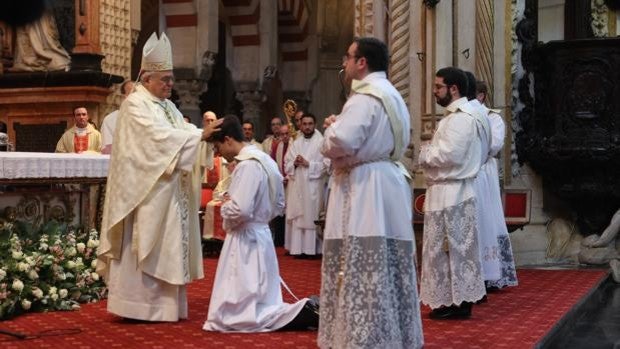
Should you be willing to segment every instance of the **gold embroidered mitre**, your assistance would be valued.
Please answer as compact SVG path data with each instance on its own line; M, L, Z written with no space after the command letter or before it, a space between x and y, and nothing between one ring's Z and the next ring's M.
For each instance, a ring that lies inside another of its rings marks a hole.
M146 42L143 48L143 52L141 66L141 71L162 71L173 70L171 46L170 41L163 32L158 40L157 34L153 33Z

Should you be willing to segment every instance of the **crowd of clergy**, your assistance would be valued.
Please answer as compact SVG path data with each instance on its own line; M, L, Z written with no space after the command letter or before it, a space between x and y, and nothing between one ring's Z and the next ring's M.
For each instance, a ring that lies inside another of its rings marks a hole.
M431 140L422 143L418 159L427 181L421 267L415 267L416 252L412 221L411 177L399 161L410 139L410 120L405 102L386 76L388 58L386 45L373 38L355 39L343 59L344 84L351 94L340 114L326 117L320 133L315 115L298 110L291 121L275 116L270 120L270 134L260 143L254 139L254 125L233 115L218 117L212 112L204 113L202 130L188 123L168 98L174 81L169 39L153 35L144 47L141 81L123 83L121 90L126 98L120 110L105 117L101 135L88 121L88 111L81 106L74 109L75 125L58 141L57 152L99 152L111 154L97 269L109 285L108 311L123 317L148 321L175 321L187 317L186 283L203 276L197 217L201 181L214 191L212 201L220 205L226 233L217 268L205 331L252 332L319 327L318 345L327 348L416 348L424 345L419 302L431 307L430 319L470 318L473 304L487 301L487 292L518 284L501 202L497 157L504 144L505 126L498 111L486 107L487 86L469 73L453 67L437 70L432 93L445 112ZM279 275L274 246L284 246L288 254L300 258L323 258L320 302L306 297L292 304L283 303L281 287L289 289ZM203 239L214 236L204 230ZM419 290L417 270L421 270Z
M290 125L277 115L270 120L270 132L261 144L254 139L254 125L250 122L243 122L242 127L245 142L254 146L266 153L275 161L282 176L285 190L285 211L270 223L275 246L284 246L288 254L300 258L317 258L321 253L321 245L320 230L318 231L319 216L324 207L329 166L329 160L321 154L320 149L323 139L321 132L316 129L316 117L301 110L296 112ZM205 177L208 187L216 186L213 195L213 205L222 201L221 194L226 191L230 181L229 177L235 163L230 164L222 157L216 154L213 167L206 170ZM207 214L203 236L207 239L213 237L212 217ZM215 113L208 111L203 116L204 122L210 122L216 119Z

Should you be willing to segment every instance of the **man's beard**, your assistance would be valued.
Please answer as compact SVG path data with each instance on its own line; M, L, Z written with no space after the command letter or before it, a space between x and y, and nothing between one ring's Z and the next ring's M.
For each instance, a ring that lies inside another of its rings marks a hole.
M447 107L452 101L452 96L449 94L447 94L443 97L438 97L436 96L435 95L437 104L438 104L443 107Z
M314 129L309 133L303 132L304 136L304 137L308 139L312 137L314 133Z

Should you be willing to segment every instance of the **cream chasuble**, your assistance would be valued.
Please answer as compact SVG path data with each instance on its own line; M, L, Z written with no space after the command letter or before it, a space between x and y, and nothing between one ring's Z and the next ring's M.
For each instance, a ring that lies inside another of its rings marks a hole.
M160 101L139 84L136 89L122 104L110 164L100 243L97 270L108 282L109 292L108 310L122 316L153 321L175 321L186 316L185 284L195 279L203 277L201 242L198 219L199 189L201 171L195 167L206 164L206 153L198 156L201 131L183 121L181 114L169 100Z
M74 144L74 140L77 130L76 126L74 126L66 131L58 142L56 148L55 152L64 153L71 153L75 152ZM87 151L92 152L100 152L101 146L101 134L89 123L87 127L86 126L87 131L86 132L88 136L88 146Z

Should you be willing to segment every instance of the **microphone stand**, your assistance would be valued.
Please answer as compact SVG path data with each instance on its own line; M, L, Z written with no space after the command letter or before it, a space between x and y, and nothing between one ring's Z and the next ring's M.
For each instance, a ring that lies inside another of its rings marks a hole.
M344 69L340 69L338 73L338 79L340 83L342 88L341 91L340 96L345 102L347 99L349 94L347 90L348 90L344 82Z
M0 329L0 334L2 334L18 338L19 339L26 339L27 337L27 335L22 333L8 331Z

